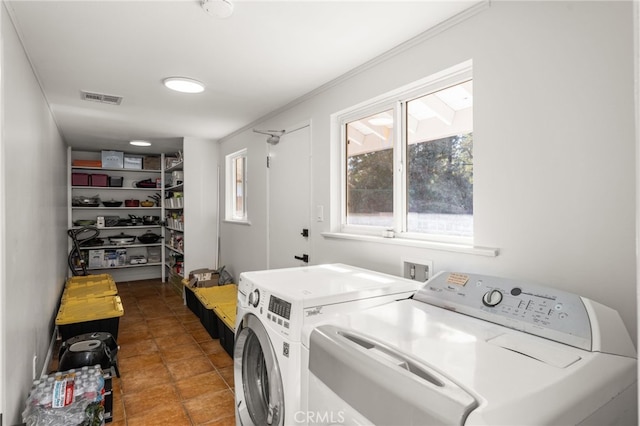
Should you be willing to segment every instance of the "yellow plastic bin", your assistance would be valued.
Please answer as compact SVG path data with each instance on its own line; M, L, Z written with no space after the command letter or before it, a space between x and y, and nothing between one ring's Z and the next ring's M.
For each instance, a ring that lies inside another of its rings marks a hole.
M119 296L105 296L107 297L80 299L67 299L62 301L56 320L56 325L63 341L81 334L96 332L108 332L117 340L119 324L119 318L124 315L124 309L121 300Z
M62 297L63 304L66 299L84 299L101 297L116 296L118 292L116 284L110 277L107 279L100 279L76 281L72 282L67 281Z
M202 310L200 316L201 322L212 338L218 338L222 340L224 338L220 333L220 329L216 316L215 309L222 304L227 304L232 303L234 311L237 298L237 285L233 284L217 286L199 288L195 288L195 294L197 298L202 306Z
M231 302L235 303L237 300L237 284L227 284L227 285L197 288L197 296L208 310L216 307L217 305Z
M98 285L107 282L115 284L115 282L110 274L95 274L97 275L76 276L70 277L66 282L66 287L72 287L75 285Z

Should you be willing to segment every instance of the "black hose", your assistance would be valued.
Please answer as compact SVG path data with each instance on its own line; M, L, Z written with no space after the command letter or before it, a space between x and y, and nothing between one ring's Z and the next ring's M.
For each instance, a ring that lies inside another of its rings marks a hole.
M68 236L72 239L73 247L68 256L68 264L74 276L81 275L85 276L88 275L87 267L86 264L82 258L80 250L80 247L84 242L85 244L99 236L100 232L98 228L91 226L84 226L81 228L68 230ZM82 270L81 274L78 272L76 264L76 260L80 265ZM78 237L85 232L89 232L90 234L81 238Z

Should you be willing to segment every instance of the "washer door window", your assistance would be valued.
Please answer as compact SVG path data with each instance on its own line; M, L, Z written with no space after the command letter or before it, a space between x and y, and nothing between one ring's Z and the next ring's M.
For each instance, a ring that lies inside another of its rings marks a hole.
M234 352L234 376L242 378L242 400L236 401L238 413L241 424L246 426L283 425L284 415L284 403L282 379L276 356L267 332L260 320L254 314L248 314L245 318L244 324L247 325L237 334Z

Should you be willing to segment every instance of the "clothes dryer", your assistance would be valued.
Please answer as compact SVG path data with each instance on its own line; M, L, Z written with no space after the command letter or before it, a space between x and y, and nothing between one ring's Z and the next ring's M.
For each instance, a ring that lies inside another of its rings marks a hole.
M242 273L239 280L234 358L234 372L236 407L236 424L247 426L307 424L306 396L304 392L307 388L307 361L301 343L302 328L325 322L337 315L351 312L410 297L420 286L414 281L342 264L330 264L304 267Z
M436 424L459 425L637 425L637 367L636 350L617 312L592 300L552 288L495 277L462 273L439 273L426 283L412 298L341 316L312 330L309 336L309 412L315 414L309 425L415 425Z

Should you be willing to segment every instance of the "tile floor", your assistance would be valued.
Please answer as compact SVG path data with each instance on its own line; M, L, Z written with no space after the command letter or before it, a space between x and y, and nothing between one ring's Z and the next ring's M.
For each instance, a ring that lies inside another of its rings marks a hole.
M212 339L199 320L183 303L182 299L171 286L158 280L146 280L117 283L125 314L119 321L118 343L120 347L118 354L118 363L121 377L113 379L113 421L107 424L112 426L167 425L177 426L188 425L203 425L228 426L235 425L233 379L233 360L224 350L217 339ZM57 359L52 361L52 369L55 370Z

